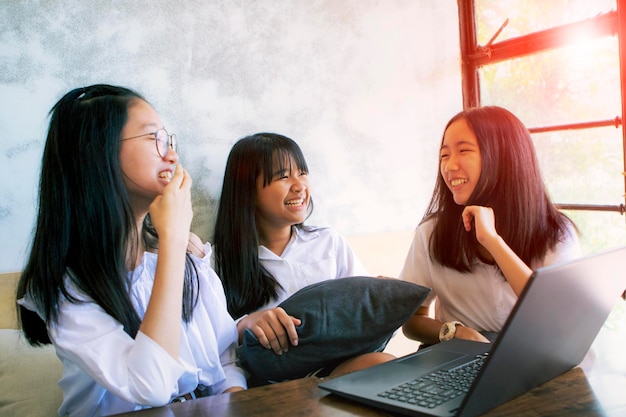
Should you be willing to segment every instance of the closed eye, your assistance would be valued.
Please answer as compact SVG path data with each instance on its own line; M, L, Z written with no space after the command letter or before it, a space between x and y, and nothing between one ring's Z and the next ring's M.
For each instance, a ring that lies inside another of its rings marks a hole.
M273 181L278 180L284 179L288 178L288 172L285 170L281 170L276 172L275 172L272 179Z

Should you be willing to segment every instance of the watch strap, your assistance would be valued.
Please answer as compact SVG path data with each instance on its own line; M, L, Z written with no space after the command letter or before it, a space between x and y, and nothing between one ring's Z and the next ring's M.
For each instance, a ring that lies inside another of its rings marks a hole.
M460 321L451 321L449 322L445 322L441 327L439 333L439 338L440 342L452 340L455 336L457 326L464 326Z

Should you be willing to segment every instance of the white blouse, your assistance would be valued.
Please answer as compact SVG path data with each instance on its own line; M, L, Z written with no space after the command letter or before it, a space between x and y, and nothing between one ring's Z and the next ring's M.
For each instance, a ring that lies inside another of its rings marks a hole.
M180 340L180 353L177 361L151 339L140 331L134 340L124 331L123 326L76 288L70 287L71 293L86 303L71 303L65 299L60 300L58 324L49 328L49 335L63 364L63 374L59 383L65 397L59 411L59 415L82 416L101 416L164 405L173 398L191 392L200 384L207 386L210 394L218 394L233 386L247 387L243 371L236 364L237 329L227 310L224 292L220 280L210 266L211 246L207 243L204 247L205 255L202 259L194 257L200 283L199 299L191 321L183 324ZM156 254L146 252L139 267L129 274L131 281L131 298L140 317L144 315L151 295L157 259ZM35 310L31 301L24 299L19 302L26 307Z
M400 278L433 289L422 306L428 306L435 301L435 318L443 322L457 320L478 331L500 332L518 298L497 266L475 261L473 272L463 273L441 265L431 259L428 246L434 225L434 219L429 219L417 227L411 247L406 258L404 266L400 274ZM581 257L581 252L576 231L571 227L564 241L560 242L553 251L547 253L542 263L530 266L534 269Z
M264 268L273 275L282 287L278 289L277 298L259 310L274 307L305 286L332 279L354 276L369 276L368 271L354 253L347 241L338 233L329 228L294 227L295 231L280 257L264 246L259 246L259 259Z

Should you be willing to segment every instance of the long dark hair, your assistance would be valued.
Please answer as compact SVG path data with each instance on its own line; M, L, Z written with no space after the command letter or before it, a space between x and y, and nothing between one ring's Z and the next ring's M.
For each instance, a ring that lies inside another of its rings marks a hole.
M214 232L214 250L215 268L224 285L229 313L235 318L256 310L277 296L278 281L260 264L258 253L258 239L255 216L256 186L257 178L262 175L264 187L270 184L276 171L286 169L285 165L292 157L299 171L308 173L308 168L303 154L296 142L285 136L273 133L259 133L239 139L231 149L226 166ZM308 209L309 216L313 208L311 199ZM276 162L281 166L274 166Z
M493 207L498 232L516 254L528 265L542 261L546 253L564 239L573 222L552 204L542 179L533 143L528 130L516 116L506 109L494 105L464 110L453 117L448 123L444 131L457 120L464 119L475 134L479 146L482 164L480 178L467 204ZM452 195L438 170L436 183L430 203L422 221L435 217L435 226L430 242L430 255L442 265L463 272L471 272L473 260L477 259L479 246L474 233L466 233L460 217L464 207L455 203Z
M119 158L121 132L128 119L128 108L137 100L145 100L140 94L127 88L98 84L72 90L62 97L50 110L50 123L43 155L39 188L39 204L33 243L28 261L18 283L16 295L18 299L27 296L33 301L42 317L23 307L18 307L18 315L24 335L31 344L50 343L46 327L57 321L59 314L58 307L62 296L75 303L82 302L72 296L64 281L67 276L75 286L122 324L129 335L134 338L142 322L130 299L128 273L135 265L128 265L128 259L135 259L138 249L137 244L140 233L147 248L156 249L157 235L147 215L142 230L138 231L126 188L123 183ZM187 257L183 318L189 321L196 302L198 289L197 274L192 259Z

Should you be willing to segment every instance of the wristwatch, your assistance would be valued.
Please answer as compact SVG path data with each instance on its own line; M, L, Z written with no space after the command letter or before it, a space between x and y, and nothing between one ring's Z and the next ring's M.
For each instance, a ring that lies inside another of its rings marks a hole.
M456 326L463 326L463 323L456 321L449 321L451 322L446 322L441 326L439 334L439 339L441 342L448 341L454 338L456 331Z

